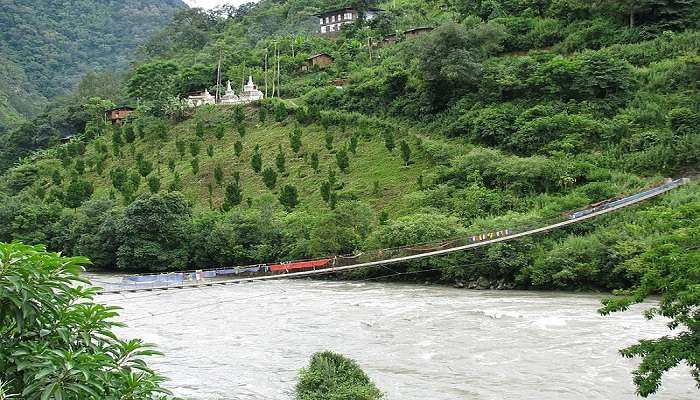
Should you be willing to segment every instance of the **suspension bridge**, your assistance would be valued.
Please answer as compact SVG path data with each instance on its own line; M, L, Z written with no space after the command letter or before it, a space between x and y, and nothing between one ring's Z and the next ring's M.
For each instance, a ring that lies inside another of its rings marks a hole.
M161 291L182 289L232 285L250 282L309 277L327 274L332 274L356 269L386 266L441 256L544 233L579 223L632 206L639 203L655 198L690 182L688 178L670 180L663 184L625 197L596 204L584 209L569 213L561 220L538 227L524 229L518 232L507 230L493 234L474 236L421 248L407 247L379 250L363 258L362 255L351 257L334 257L326 259L329 266L324 268L294 272L198 282L163 286L147 287L131 287L100 291L100 295ZM406 256L406 252L413 253Z

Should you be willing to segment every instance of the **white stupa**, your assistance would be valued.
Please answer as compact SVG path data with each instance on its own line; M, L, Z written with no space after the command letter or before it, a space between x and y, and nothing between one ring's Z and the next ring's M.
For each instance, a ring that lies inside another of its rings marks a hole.
M227 86L225 94L221 97L220 103L223 104L237 104L241 102L240 98L236 95L233 89L232 90L230 79L227 83Z
M217 103L215 97L210 94L206 88L203 92L195 94L189 95L187 99L188 104L192 107L195 107L203 105L213 104Z
M244 86L243 90L240 94L239 98L242 103L247 103L263 99L265 95L261 91L257 89L256 85L253 83L252 76L249 76L249 82Z

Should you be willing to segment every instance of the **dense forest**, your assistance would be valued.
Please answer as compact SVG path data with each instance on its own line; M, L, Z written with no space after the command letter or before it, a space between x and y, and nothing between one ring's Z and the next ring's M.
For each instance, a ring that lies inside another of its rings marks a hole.
M52 100L72 90L81 77L90 71L116 71L126 69L136 57L135 50L153 34L169 22L175 11L186 6L180 0L122 1L53 1L1 0L0 5L0 116L0 133L37 114Z
M665 177L696 176L700 162L700 31L700 4L691 0L587 1L582 0L366 1L352 3L359 8L378 7L383 10L376 19L355 21L333 37L317 35L318 13L346 3L318 0L265 1L207 11L189 9L178 12L171 23L139 49L143 59L124 74L86 75L76 90L28 125L5 136L0 157L0 240L46 244L50 250L89 257L96 268L130 271L160 271L303 259L425 243L508 228L515 230L562 218L561 213L657 184ZM670 341L646 342L626 350L625 356L648 356L635 378L642 395L653 393L661 380L659 372L685 360L697 370L698 313L700 186L695 182L650 203L547 235L492 246L482 250L399 267L405 278L496 288L616 290L627 296L608 302L602 312L620 311L652 294L664 295L656 313L670 318L689 332ZM204 106L192 111L180 99L196 89L215 91L219 62L223 82L230 80L237 91L249 75L270 98L248 106ZM102 113L106 108L138 99L138 108L124 127L108 125ZM302 74L299 67L311 55L323 52L335 58L332 66ZM70 143L55 146L57 130L78 132ZM435 29L416 38L404 33L416 26ZM360 271L347 277L377 276L382 271ZM330 81L344 80L343 90Z

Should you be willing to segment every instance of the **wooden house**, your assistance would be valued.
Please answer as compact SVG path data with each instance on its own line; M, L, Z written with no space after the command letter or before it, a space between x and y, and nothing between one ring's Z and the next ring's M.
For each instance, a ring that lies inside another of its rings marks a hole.
M123 125L125 121L131 113L135 111L135 108L129 107L117 107L119 108L114 108L105 112L105 116L106 120L110 121L114 125Z
M333 65L335 61L333 57L325 53L320 53L307 58L301 67L301 72L307 72L316 69L323 69Z

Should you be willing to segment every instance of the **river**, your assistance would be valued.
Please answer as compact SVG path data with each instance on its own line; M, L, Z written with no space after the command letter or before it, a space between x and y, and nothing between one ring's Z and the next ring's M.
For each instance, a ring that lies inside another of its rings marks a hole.
M602 295L520 291L476 291L438 286L289 280L175 291L100 296L100 301L123 307L121 318L129 327L118 330L122 336L140 338L156 344L166 356L149 359L149 365L172 380L165 385L177 395L192 400L291 399L299 368L305 367L314 351L333 350L356 360L390 400L517 399L576 399L587 400L636 399L631 373L637 362L620 357L616 350L644 338L652 338L669 333L662 321L646 321L640 314L641 307L605 318L596 313ZM676 400L697 399L698 394L686 367L674 369L664 379L662 390L650 399ZM101 281L119 281L117 276L98 276Z

